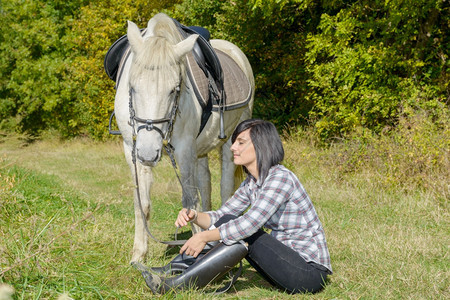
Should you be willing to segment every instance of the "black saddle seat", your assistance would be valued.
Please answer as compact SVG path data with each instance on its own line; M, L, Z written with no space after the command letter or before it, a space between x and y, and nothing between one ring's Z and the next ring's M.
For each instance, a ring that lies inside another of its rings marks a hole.
M108 50L105 56L104 63L104 68L106 73L111 80L116 81L120 62L129 45L127 35L123 35L112 44ZM199 34L202 38L201 45L196 47L200 62L202 55L202 49L206 49L209 48L203 44L205 43L209 44L210 35L209 31L205 28L197 26L191 26L187 27L181 24L176 21L175 23L181 28L189 34ZM203 59L204 62L203 65L207 63L210 64L209 59ZM141 29L142 33L145 29ZM207 57L211 57L208 53Z

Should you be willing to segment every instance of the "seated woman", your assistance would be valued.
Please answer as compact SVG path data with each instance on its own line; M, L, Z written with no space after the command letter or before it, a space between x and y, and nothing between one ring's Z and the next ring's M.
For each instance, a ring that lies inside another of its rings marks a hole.
M231 150L234 155L234 164L243 166L247 177L232 197L216 211L202 212L184 209L179 212L175 225L181 227L193 222L206 230L193 235L180 249L180 254L196 257L201 253L207 243L213 241L222 241L179 275L171 277L166 277L151 271L143 273L147 284L154 293L163 293L173 289L196 287L203 287L216 278L222 275L244 258L270 283L290 293L309 292L319 292L324 286L328 275L333 274L324 231L311 201L295 174L280 164L284 157L284 151L280 137L274 125L267 121L252 119L240 123L233 134ZM262 228L271 229L270 233L265 232Z

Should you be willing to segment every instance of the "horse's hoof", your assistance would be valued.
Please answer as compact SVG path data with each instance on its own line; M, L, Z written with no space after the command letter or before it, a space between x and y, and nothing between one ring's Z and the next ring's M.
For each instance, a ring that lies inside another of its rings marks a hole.
M161 293L161 288L160 290L161 284L161 279L159 276L152 274L151 273L147 271L143 271L142 274L143 277L147 285L152 291L154 294L158 294Z
M135 269L141 272L146 271L147 271L150 269L139 262L137 261L133 261L129 263L131 264L130 265Z

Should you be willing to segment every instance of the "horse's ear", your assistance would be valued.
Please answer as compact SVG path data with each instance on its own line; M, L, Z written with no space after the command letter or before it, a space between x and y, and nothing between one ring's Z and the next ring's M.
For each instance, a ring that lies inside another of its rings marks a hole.
M174 48L175 54L177 58L177 60L192 50L194 46L196 41L199 36L198 34L192 34L194 35L190 35L189 37L175 45Z
M127 21L128 25L127 36L130 44L132 48L133 52L136 52L138 49L142 48L143 43L143 39L141 35L141 33L137 25L131 21Z

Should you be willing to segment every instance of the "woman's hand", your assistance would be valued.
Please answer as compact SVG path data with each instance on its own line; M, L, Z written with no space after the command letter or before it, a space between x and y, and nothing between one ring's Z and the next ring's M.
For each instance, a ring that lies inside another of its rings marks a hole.
M191 256L196 257L197 257L204 248L207 242L203 237L202 233L197 233L199 234L195 234L181 247L180 252L181 255L184 251L184 253Z
M195 219L197 215L197 213L195 210L183 208L179 213L176 221L175 222L175 226L179 228L182 227L186 226L187 224Z

